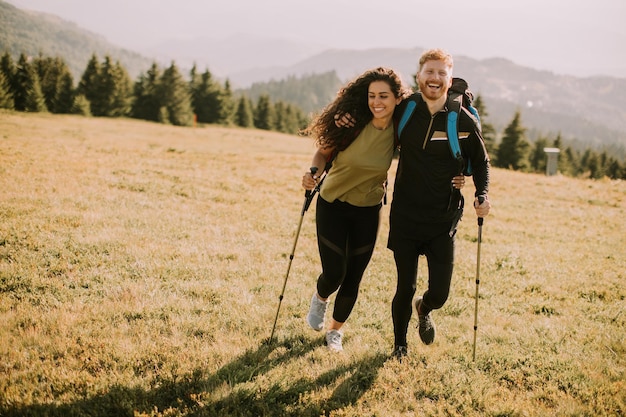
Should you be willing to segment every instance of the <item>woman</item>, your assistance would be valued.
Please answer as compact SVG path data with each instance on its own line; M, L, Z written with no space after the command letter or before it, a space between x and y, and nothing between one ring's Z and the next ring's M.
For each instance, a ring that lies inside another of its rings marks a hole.
M316 207L316 221L318 244L322 267L322 271L317 280L317 291L313 295L307 321L314 330L321 331L324 327L324 321L329 297L337 291L332 319L325 338L328 348L335 351L343 350L341 328L348 318L356 302L360 283L373 252L379 227L379 214L386 191L387 172L391 164L395 145L393 118L395 108L411 92L403 86L399 76L391 69L379 67L365 72L340 90L336 98L306 129L304 133L315 136L317 148L311 166L317 168L316 174L306 173L301 181L305 190L312 190L317 184L328 162L332 160L332 168L328 172L321 187ZM336 115L347 113L359 121L351 128L338 127L335 123Z

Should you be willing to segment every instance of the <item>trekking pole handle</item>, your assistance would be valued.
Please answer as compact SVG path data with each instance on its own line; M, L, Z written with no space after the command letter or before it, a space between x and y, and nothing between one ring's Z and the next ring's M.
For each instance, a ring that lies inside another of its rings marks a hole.
M316 187L312 190L306 190L305 193L305 197L302 209L302 216L304 216L304 214L308 209L314 197L315 193L318 189L319 185L319 183L317 187ZM318 169L317 167L311 167L310 170L311 175L314 176Z
M312 176L314 176L318 170L318 168L314 166L310 167L310 172ZM310 198L312 190L306 190L305 192L305 196L307 199Z
M477 197L478 199L479 205L483 203L485 201L485 197L482 195L481 195ZM482 217L478 217L478 225L481 226L483 225L483 222L484 218Z

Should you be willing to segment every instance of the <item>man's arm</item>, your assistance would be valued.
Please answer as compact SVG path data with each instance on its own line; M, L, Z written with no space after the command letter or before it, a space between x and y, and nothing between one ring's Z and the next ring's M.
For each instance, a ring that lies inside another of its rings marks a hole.
M475 195L474 206L478 217L484 217L488 215L491 207L488 197L490 174L490 162L480 130L477 125L472 135L470 135L468 144L470 148L468 153L472 164L472 175L475 188Z

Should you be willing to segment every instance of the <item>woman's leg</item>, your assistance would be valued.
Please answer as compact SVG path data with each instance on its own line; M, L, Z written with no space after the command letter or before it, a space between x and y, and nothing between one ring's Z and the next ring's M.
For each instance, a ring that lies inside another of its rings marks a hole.
M339 288L343 281L345 275L346 265L346 251L348 235L348 227L343 215L343 211L340 204L336 203L328 203L319 196L316 208L316 222L318 246L322 268L322 272L319 276L317 282L317 293L322 300L326 300L331 295Z
M371 259L375 247L380 221L380 205L372 207L356 207L347 205L346 210L347 215L345 219L348 225L348 232L345 275L336 297L331 328L338 330L348 318L352 311L358 297L359 288L365 271Z

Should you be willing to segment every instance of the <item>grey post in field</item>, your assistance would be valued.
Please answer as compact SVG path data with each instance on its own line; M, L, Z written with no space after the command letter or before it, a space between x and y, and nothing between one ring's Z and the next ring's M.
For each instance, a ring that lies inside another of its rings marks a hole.
M544 152L545 152L547 156L546 173L547 176L551 176L557 174L558 162L558 155L560 151L558 148L544 148Z

